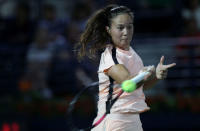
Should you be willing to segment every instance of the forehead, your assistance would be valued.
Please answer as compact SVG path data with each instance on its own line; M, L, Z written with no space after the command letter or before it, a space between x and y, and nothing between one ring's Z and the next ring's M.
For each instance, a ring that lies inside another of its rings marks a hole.
M133 18L127 13L123 13L125 14L120 14L111 19L113 25L114 24L132 24L133 22Z

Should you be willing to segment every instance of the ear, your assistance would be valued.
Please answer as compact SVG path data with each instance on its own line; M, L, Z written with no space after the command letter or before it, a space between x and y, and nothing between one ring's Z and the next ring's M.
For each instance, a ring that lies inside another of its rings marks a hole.
M110 33L110 27L108 26L106 26L106 30L109 35Z

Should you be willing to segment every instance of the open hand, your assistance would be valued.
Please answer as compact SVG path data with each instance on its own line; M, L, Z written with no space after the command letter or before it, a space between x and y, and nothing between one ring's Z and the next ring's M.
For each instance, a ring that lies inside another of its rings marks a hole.
M165 79L167 76L168 69L175 66L176 64L177 63L167 64L169 65L164 65L164 56L162 56L159 63L158 64L156 68L156 75L157 79Z

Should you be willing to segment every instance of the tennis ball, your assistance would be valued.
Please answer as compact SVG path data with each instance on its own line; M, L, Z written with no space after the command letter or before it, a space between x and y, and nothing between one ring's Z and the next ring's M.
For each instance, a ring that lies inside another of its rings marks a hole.
M131 92L135 90L136 88L136 83L130 80L126 80L122 83L122 87L123 91L130 93Z

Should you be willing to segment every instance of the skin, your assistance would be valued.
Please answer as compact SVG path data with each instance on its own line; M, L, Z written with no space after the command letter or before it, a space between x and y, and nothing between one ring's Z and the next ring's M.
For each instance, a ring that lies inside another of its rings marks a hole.
M127 14L121 14L115 17L111 20L111 27L106 27L107 31L110 35L114 44L119 48L123 49L124 50L129 50L130 43L132 39L133 33L133 21L131 16Z
M115 46L121 49L128 51L129 49L133 34L134 30L133 21L133 19L129 14L125 13L124 14L120 14L113 18L112 18L110 27L107 26L106 29L109 35L110 35ZM150 72L148 76L146 76L144 80L136 86L139 86L144 85L144 88L152 87L157 81L161 79L165 79L167 77L167 73L168 69L173 67L177 64L176 63L168 64L169 65L164 65L164 56L162 56L155 70L155 67L151 68L149 72ZM120 64L118 64L113 66L108 70L107 74L113 78L116 82L120 84L125 80L130 79L135 76L130 76L130 74L129 72L124 65ZM146 70L146 66L143 70L144 71Z

